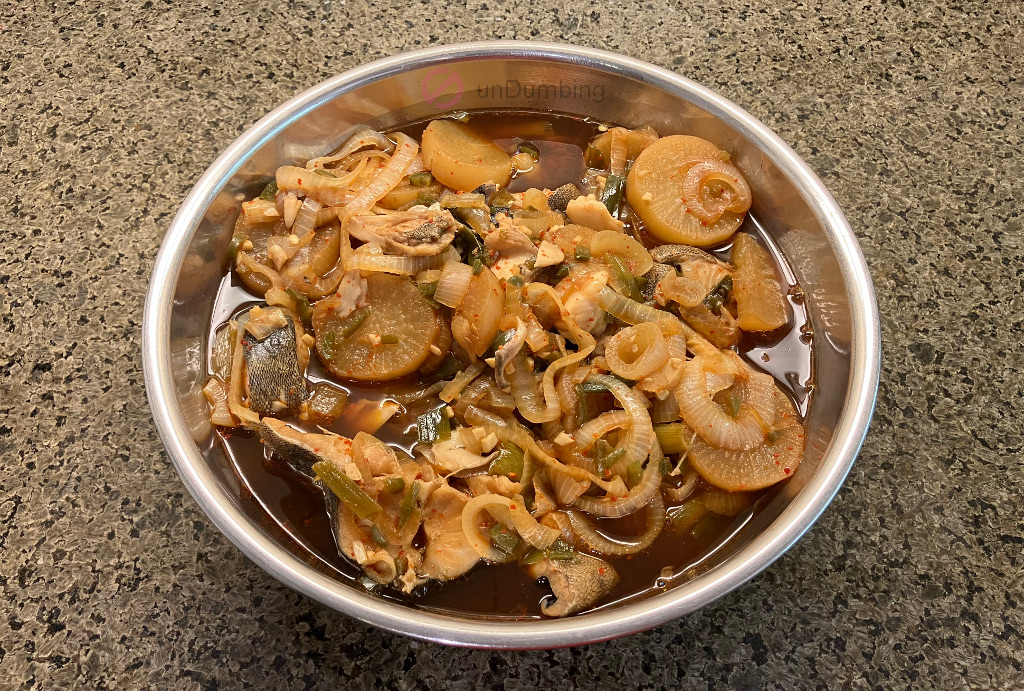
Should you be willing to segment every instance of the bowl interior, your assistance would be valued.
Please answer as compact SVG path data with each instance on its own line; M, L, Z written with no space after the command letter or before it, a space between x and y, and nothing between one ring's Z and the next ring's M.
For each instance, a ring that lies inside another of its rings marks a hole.
M189 487L218 524L253 559L294 586L356 616L405 633L459 643L489 644L486 640L437 634L438 629L403 626L400 606L375 601L307 557L245 494L212 434L201 389L205 382L208 328L218 285L224 271L226 250L242 197L272 177L278 165L299 164L335 149L357 125L387 129L453 110L517 110L546 111L636 127L650 124L662 135L682 133L703 136L731 153L754 191L753 213L785 255L797 281L803 286L815 345L815 388L807 418L807 455L795 475L754 518L736 526L732 539L694 568L692 581L676 581L668 590L642 603L619 603L606 612L574 618L555 642L570 643L609 637L649 627L705 604L745 581L784 551L823 509L845 475L863 435L866 420L850 420L851 404L863 409L864 376L851 377L857 350L863 351L863 316L854 308L866 298L851 287L853 271L862 260L838 210L814 178L793 174L802 165L794 154L748 116L715 95L673 75L605 54L584 56L561 49L492 49L488 52L450 51L413 59L391 59L333 79L277 109L234 144L205 175L173 223L151 290L166 292L169 305L161 325L171 388L164 392L166 412L192 439L167 444ZM597 633L566 634L593 616L620 623ZM501 633L499 645L553 644L542 637L528 640ZM722 571L737 561L745 561L744 570ZM450 626L465 617L438 617Z

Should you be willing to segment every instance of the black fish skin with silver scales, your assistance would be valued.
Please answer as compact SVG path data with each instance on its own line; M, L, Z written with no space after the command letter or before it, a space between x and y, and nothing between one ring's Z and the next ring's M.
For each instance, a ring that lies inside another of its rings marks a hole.
M251 410L261 415L276 414L296 410L309 394L299 366L295 325L291 317L286 317L287 325L270 333L265 339L259 340L248 331L244 334L242 344L247 369L248 393L248 404Z

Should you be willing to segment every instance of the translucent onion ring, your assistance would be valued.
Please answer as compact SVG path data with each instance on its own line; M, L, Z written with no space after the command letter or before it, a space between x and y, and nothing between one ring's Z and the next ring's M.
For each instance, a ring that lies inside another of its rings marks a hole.
M636 539L628 542L611 539L596 530L581 512L573 509L557 512L550 514L563 533L568 530L589 549L600 554L616 556L635 554L649 547L660 534L664 526L665 520L664 504L660 493L655 493L647 507L647 517L644 533Z
M495 494L488 493L470 499L462 510L462 526L466 539L473 548L484 559L499 562L507 560L507 555L494 547L479 531L478 526L480 513L485 510L496 520L515 529L522 539L537 549L547 549L560 535L559 531L538 523L530 514L520 496L510 498Z
M669 352L665 339L657 325L646 322L622 329L609 339L605 348L605 358L611 371L622 378L635 381L641 380L656 371L668 362ZM634 356L631 361L623 357L624 351L629 355Z
M611 497L600 498L591 496L581 496L573 503L576 507L590 514L603 517L615 518L632 514L647 504L658 491L661 483L660 463L651 459L646 466L640 483L631 489L625 498Z

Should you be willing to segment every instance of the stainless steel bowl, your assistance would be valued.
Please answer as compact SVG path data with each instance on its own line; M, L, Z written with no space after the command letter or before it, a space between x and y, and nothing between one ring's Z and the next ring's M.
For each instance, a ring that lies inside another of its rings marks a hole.
M527 42L481 42L425 49L380 60L331 79L295 97L259 121L229 147L202 176L175 216L156 260L145 306L143 350L147 391L159 433L186 487L221 531L258 565L287 585L347 615L402 634L447 644L496 648L537 648L565 646L605 640L648 629L696 610L734 590L770 565L809 528L834 496L851 467L870 423L879 374L880 336L872 284L854 234L829 192L790 147L742 109L707 89L672 72L621 55L568 45ZM282 166L332 151L357 124L386 129L454 109L546 110L632 126L651 125L662 134L698 134L730 152L753 188L754 212L786 255L805 293L816 345L816 389L807 419L807 450L803 464L770 505L698 566L695 577L656 595L562 620L505 621L428 611L379 599L315 569L270 533L240 497L239 483L213 439L202 394L207 329L241 192Z

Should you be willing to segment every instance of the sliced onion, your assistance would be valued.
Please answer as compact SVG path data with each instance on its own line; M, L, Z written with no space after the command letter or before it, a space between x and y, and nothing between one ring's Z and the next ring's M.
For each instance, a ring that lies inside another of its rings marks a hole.
M674 391L669 391L665 398L656 398L653 403L650 411L650 415L653 423L659 423L674 422L680 420L681 416L678 404L675 395Z
M640 380L659 369L668 362L669 354L665 339L657 325L646 322L622 329L609 339L605 348L605 358L609 367L614 374L629 380Z
M459 305L467 292L473 275L472 267L459 261L448 261L443 266L433 299L441 304L453 308Z
M674 301L685 307L694 307L702 303L709 291L700 284L684 276L676 276L671 274L666 276L659 282L655 295L656 300L663 305L670 301Z
M224 427L235 427L239 421L231 414L225 384L219 379L212 376L202 390L211 407L210 420L213 425Z
M346 274L340 266L340 259L337 265L322 276L317 276L307 265L291 270L287 269L283 278L288 287L293 289L314 301L323 298L336 290Z
M678 488L668 487L664 489L664 493L672 502L684 502L694 491L699 475L692 469L688 469L683 476L682 484ZM673 474L677 474L674 470Z
M761 445L774 419L774 383L769 375L753 372L742 382L744 403L737 417L733 418L712 399L713 391L708 382L708 374L716 374L714 362L699 356L684 365L683 375L676 390L676 398L683 418L710 446L737 451L743 451L753 449Z
M649 547L660 534L664 526L665 520L664 504L660 494L656 492L647 506L647 518L644 533L637 538L628 541L614 540L602 534L595 529L582 513L573 509L551 514L562 529L563 522L568 522L574 535L589 549L600 554L616 556L635 554Z
M575 388L576 384L570 371L567 370L560 375L556 388L559 399L561 409L564 414L574 413L578 405L578 401Z
M371 146L383 152L390 152L395 146L393 142L381 133L369 128L364 128L355 132L342 146L336 153L328 156L312 159L306 163L306 168L311 170L340 160L364 148Z
M500 388L490 377L485 375L475 379L461 394L453 407L456 415L464 420L465 411L472 405L498 414L503 417L509 417L515 409L515 400L511 395Z
M665 335L680 334L683 330L682 323L670 313L654 308L621 295L606 285L597 296L597 302L600 307L617 318L632 325L648 322L657 324Z
M301 240L308 234L313 232L316 222L318 213L322 207L321 203L312 198L307 196L303 201L298 213L292 226L292 232Z
M354 199L345 207L346 218L354 213L366 210L371 207L401 182L406 170L418 153L419 146L417 142L403 133L397 133L397 146L396 151L385 167L371 182L361 189Z
M498 521L515 529L526 542L538 549L548 549L560 535L559 531L538 523L530 514L523 503L521 497L510 498L495 494L484 494L469 500L462 512L462 526L467 541L482 558L496 562L507 561L507 555L497 549L479 532L480 513L486 511Z
M414 403L440 392L449 383L444 381L440 381L428 386L404 393L397 394L389 393L388 398L393 400L400 404L407 405Z
M660 463L652 459L647 463L641 481L631 489L625 498L619 497L605 497L581 496L574 502L576 507L590 514L603 517L615 518L632 514L647 504L658 491L661 483Z
M635 461L644 462L650 453L654 437L653 426L645 405L645 399L632 388L618 379L606 375L592 374L587 377L587 381L600 384L607 388L622 406L631 421L622 446L627 452L620 462L626 467Z
M527 228L531 237L539 237L541 233L557 225L561 225L565 222L563 216L557 212L549 211L540 211L536 212L525 210L518 210L513 213L513 224Z
M280 274L276 271L252 258L247 252L239 251L237 254L236 265L249 271L255 273L262 275L267 278L272 287L283 288L284 282Z
M494 433L500 441L512 443L529 452L531 457L547 467L560 469L579 481L589 481L610 492L616 490L617 486L613 481L603 480L596 475L581 468L564 464L540 447L533 435L516 421L505 419L471 405L466 411L465 417L468 424L485 426L488 431Z
M479 361L469 365L468 367L457 374L441 391L439 395L440 399L448 403L457 398L465 387L482 373L485 367L483 362Z
M523 383L527 382L522 377L523 373L528 373L526 357L521 350L526 338L526 326L520 317L515 316L515 326L512 336L495 352L494 361L495 379L498 385L503 388L510 388L510 383L506 378L506 367L515 361L513 369L518 370L522 368L522 372L515 372L521 377L517 377L517 381ZM536 389L535 384L530 376L527 386L532 391ZM513 396L515 399L515 391L513 387ZM542 420L547 423L552 420ZM522 358L517 357L522 354Z
M543 376L542 383L545 405L544 419L538 422L557 419L562 412L554 383L555 375L564 368L581 361L590 355L596 346L595 338L580 326L572 317L552 287L541 283L530 283L527 287L527 297L531 304L539 302L541 296L545 296L553 302L558 310L557 326L569 333L577 345L577 352L568 353L549 365Z
M513 397L520 413L527 420L533 423L541 423L550 422L560 417L560 406L557 405L553 415L549 412L545 403L541 401L537 387L537 379L532 372L525 352L520 351L507 368L507 376Z
M479 193L455 193L447 191L441 197L439 201L440 206L445 209L456 208L487 208L484 195Z
M601 438L613 430L626 427L630 421L629 415L624 410L615 410L606 412L582 425L573 435L578 447L584 454Z
M411 276L427 270L441 268L446 262L457 261L459 256L457 250L450 246L441 254L429 256L398 256L382 254L376 243L368 243L351 253L344 264L346 270L354 270L385 273ZM369 249L371 245L375 247Z
M550 338L549 334L538 321L535 315L531 313L527 316L526 325L526 332L525 339L532 352L536 353L542 351L550 345Z
M557 468L551 467L548 471L549 478L557 500L562 506L569 506L588 490L591 483L586 480L581 481L574 478L570 475Z

